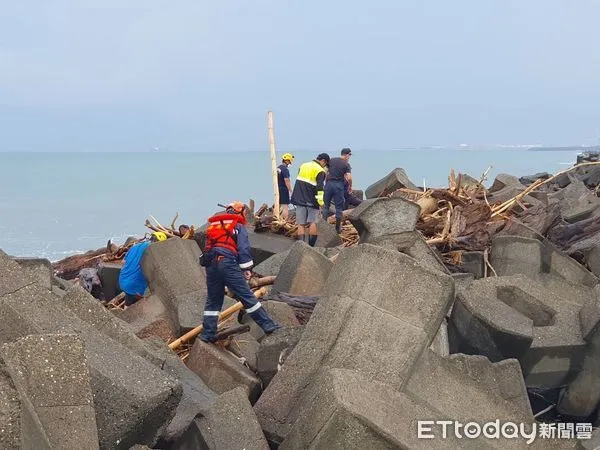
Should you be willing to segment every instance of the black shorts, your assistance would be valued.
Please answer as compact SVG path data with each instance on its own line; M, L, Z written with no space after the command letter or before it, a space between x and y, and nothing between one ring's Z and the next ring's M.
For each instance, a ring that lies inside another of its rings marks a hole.
M279 188L279 204L282 205L286 205L290 204L290 197L289 192L286 187L285 189Z

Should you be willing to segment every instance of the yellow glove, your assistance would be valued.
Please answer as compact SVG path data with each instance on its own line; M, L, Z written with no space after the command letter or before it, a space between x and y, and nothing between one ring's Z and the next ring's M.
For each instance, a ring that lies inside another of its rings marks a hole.
M323 199L324 195L324 191L318 191L316 196L315 196L317 200L318 205L321 207L324 205L324 201Z

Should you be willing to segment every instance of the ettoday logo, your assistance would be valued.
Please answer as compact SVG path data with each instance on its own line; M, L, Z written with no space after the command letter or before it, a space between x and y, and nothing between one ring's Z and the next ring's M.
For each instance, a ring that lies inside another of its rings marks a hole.
M422 420L417 422L417 439L446 439L452 436L458 439L476 439L482 437L489 439L524 439L527 444L533 443L537 438L544 439L591 439L592 423L524 423L502 422L499 419L482 424L475 422L462 423L458 421L442 420Z

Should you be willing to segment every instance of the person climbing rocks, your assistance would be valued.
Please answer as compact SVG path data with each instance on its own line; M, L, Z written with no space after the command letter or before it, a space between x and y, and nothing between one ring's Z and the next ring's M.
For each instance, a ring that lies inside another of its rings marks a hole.
M206 271L207 298L204 310L203 329L199 337L202 341L210 343L215 342L219 315L223 304L225 286L237 295L244 307L245 311L262 329L268 335L281 327L274 322L250 289L247 282L250 278L253 265L250 243L245 225L245 218L246 206L238 200L227 205L225 212L215 214L208 219L209 226L206 230L206 240L204 252L200 259L200 263Z
M166 241L168 236L163 232L153 232L149 240L145 240L134 245L128 250L124 257L124 264L119 275L119 284L120 288L125 294L125 306L131 306L142 298L147 287L147 282L144 276L141 265L142 258L146 250L153 242Z

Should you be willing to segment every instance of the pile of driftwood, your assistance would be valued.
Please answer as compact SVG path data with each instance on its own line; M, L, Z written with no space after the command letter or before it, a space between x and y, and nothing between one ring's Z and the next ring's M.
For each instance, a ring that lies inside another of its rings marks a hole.
M88 268L96 268L102 262L117 262L122 261L126 253L131 247L149 237L145 236L141 238L129 237L124 244L119 246L114 244L110 239L105 247L79 255L74 255L53 263L53 267L55 274L59 277L67 280L71 280L77 277L81 269ZM175 224L178 217L178 212L174 218L169 228L162 225L150 214L150 220L145 220L145 226L152 231L160 231L165 233L169 237L177 236L185 239L189 239L193 238L195 231L194 226L180 225L177 228Z

